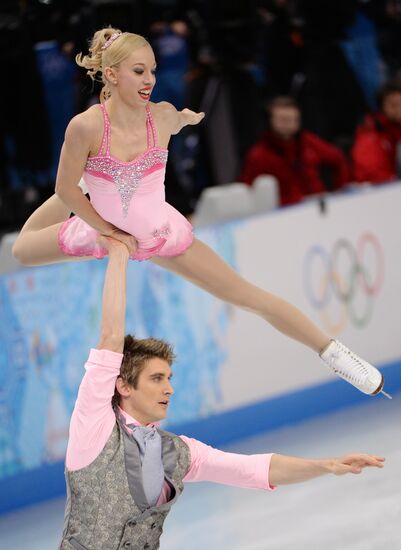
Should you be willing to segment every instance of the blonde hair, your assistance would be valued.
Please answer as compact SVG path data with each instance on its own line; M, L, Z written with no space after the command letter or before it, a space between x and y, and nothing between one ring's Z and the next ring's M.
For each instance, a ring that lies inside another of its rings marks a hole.
M170 367L175 359L175 355L171 345L163 340L154 338L138 339L131 335L127 335L124 342L123 359L120 371L120 378L125 382L136 389L138 385L139 377L146 366L148 360L155 358L159 358L165 360ZM113 406L118 405L120 401L120 395L116 387L112 402Z
M130 55L134 50L149 44L147 40L142 36L137 34L126 32L122 32L118 29L110 27L96 31L91 40L89 48L89 54L83 56L81 53L76 56L76 63L87 70L87 74L93 81L97 80L103 83L103 87L100 94L100 100L105 101L111 94L110 85L104 75L104 69L107 67L118 67L120 63ZM119 35L111 44L104 48L105 43L116 33Z

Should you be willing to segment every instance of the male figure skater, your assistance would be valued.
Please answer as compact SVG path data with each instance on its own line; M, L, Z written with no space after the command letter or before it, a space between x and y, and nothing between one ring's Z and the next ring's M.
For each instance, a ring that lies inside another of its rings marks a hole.
M214 449L196 440L172 434L159 429L157 422L165 418L173 391L171 383L173 352L168 343L151 338L140 340L125 335L126 271L129 253L125 245L108 237L101 237L101 244L107 248L109 253L103 293L101 335L97 348L90 351L71 421L66 461L67 498L65 521L60 550L84 550L157 549L166 516L181 493L185 481L210 481L243 487L271 490L279 485L300 482L328 473L341 474L358 473L367 466L383 467L383 458L364 454L354 454L332 459L304 459L273 454L239 455Z

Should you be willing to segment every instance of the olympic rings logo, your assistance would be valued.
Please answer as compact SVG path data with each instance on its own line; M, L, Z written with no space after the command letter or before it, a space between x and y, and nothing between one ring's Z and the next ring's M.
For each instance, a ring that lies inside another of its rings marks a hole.
M334 336L344 329L348 319L356 328L364 328L370 322L373 311L374 299L378 294L383 284L384 278L384 254L379 241L376 236L367 232L361 235L355 247L347 240L343 238L336 240L330 252L320 245L314 245L307 252L304 259L303 275L305 292L310 304L319 311L322 323ZM333 309L337 310L333 316Z

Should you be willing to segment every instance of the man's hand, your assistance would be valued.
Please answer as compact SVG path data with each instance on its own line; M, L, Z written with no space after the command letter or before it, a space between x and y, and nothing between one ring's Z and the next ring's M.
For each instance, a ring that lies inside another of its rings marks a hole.
M127 252L128 251L129 253L129 249L127 245L122 241L117 239L113 236L113 237L103 235L99 235L97 239L98 244L107 250L109 254L113 250L119 250Z
M383 468L384 458L378 456L358 453L353 453L340 458L320 459L307 459L275 454L271 458L269 473L269 483L274 486L302 482L327 474L332 473L336 475L343 475L349 473L359 474L364 467L372 467Z
M136 251L138 247L138 244L135 238L131 235L117 228L113 228L107 234L103 233L99 235L98 243L109 251L110 247L116 246L116 241L121 243L125 245L128 250L130 255L133 255Z
M348 473L359 474L365 467L372 467L383 468L385 459L379 456L364 454L355 454L346 455L340 458L330 459L328 461L328 467L330 472L336 475L343 475Z

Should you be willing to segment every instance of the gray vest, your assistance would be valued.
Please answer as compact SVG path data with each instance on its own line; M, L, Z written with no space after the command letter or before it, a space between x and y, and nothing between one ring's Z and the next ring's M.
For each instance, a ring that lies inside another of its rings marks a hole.
M183 478L190 467L190 454L187 445L177 436L158 429L162 439L162 456L166 480L171 489L170 501L159 506L149 507L143 490L141 464L138 445L117 422L111 435L100 455L88 466L76 471L66 471L67 497L63 535L59 550L112 550L129 549L134 550L145 549L154 550L158 548L165 518L183 490Z

